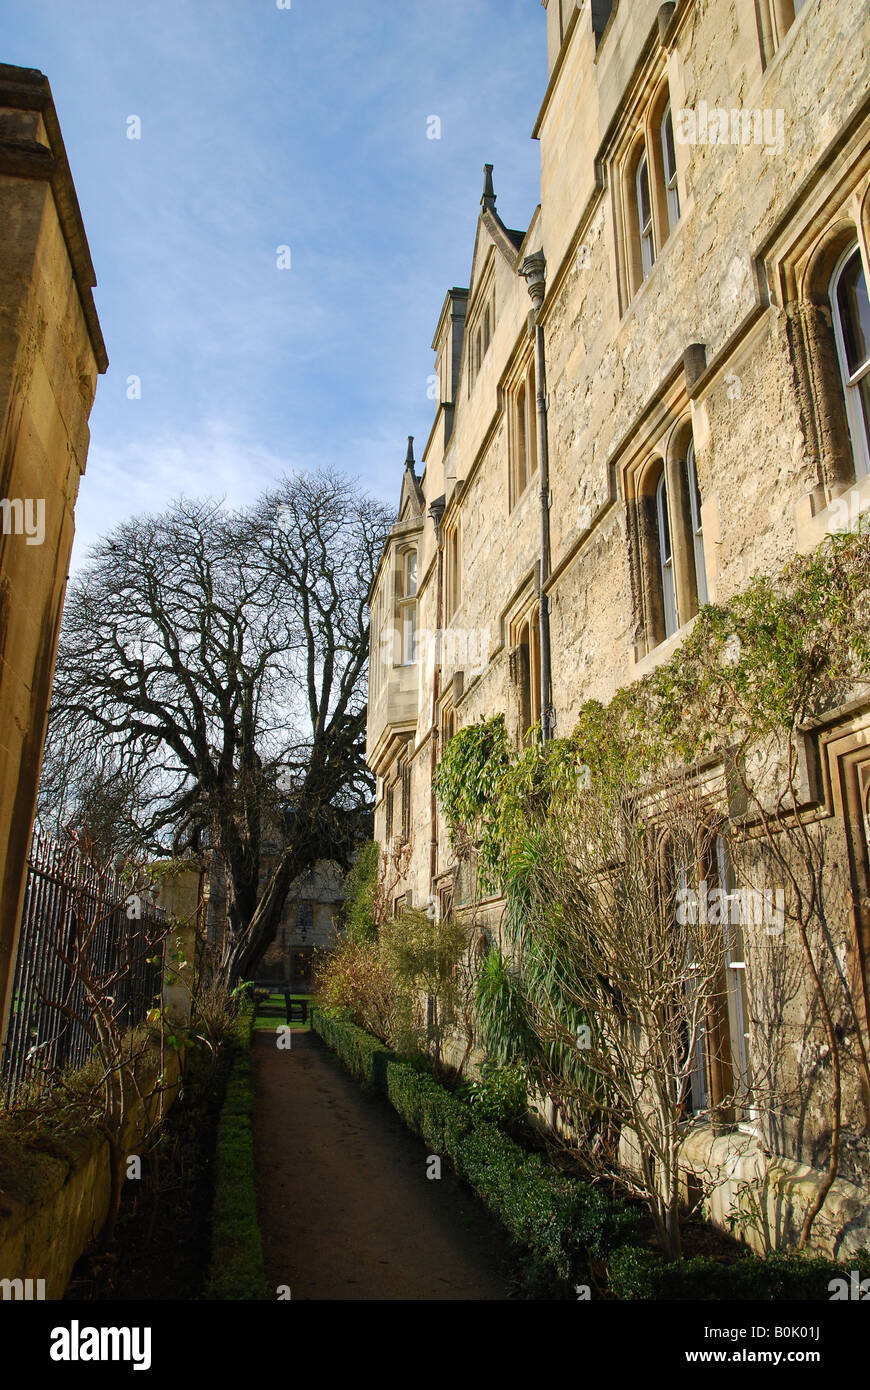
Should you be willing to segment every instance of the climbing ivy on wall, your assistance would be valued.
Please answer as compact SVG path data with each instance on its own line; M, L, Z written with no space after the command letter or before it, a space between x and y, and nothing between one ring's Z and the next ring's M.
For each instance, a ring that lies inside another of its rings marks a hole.
M484 890L497 876L498 861L490 830L492 814L500 794L500 785L510 766L510 749L504 716L498 716L461 729L451 739L435 773L435 788L447 825L453 847L462 858L473 850L480 852L479 881Z
M556 817L587 779L606 782L616 775L642 782L672 766L742 747L765 735L786 734L840 704L849 690L870 676L870 534L833 534L811 555L794 557L778 576L758 576L727 604L706 604L675 656L642 679L618 691L607 705L593 700L583 705L571 736L543 743L535 736L519 754L512 757L503 714L461 729L449 743L436 773L436 791L455 849L465 854L473 847L479 855L480 882L484 890L504 889L512 853L521 855L531 826L540 815Z
M866 533L832 535L810 556L797 556L776 576L759 576L727 603L705 605L674 657L609 700L584 703L570 737L543 742L534 732L521 752L510 752L503 715L463 729L449 745L439 768L436 789L457 855L477 854L481 887L506 897L504 924L510 955L492 962L477 983L478 1040L493 1057L524 1066L536 1086L569 1103L574 1124L586 1129L586 1149L603 1152L618 1126L608 1116L614 1097L619 1124L647 1134L650 1207L668 1249L680 1250L677 1173L682 1107L666 1104L653 1127L631 1084L635 1065L607 1066L612 1047L584 1053L572 1041L585 1027L597 1036L608 1017L605 965L587 965L598 937L612 925L611 905L602 886L627 851L619 901L649 922L656 909L657 863L640 806L646 794L680 793L662 813L680 817L683 793L691 801L698 791L686 769L706 761L721 761L742 793L758 846L788 890L790 928L802 952L809 1010L819 1017L829 1058L824 1105L831 1127L825 1176L804 1214L799 1244L802 1249L840 1166L844 1067L860 1072L864 1096L870 1093L870 1063L851 993L844 986L818 889L826 848L804 818L799 768L801 727L835 709L866 687L870 673L870 536ZM638 1017L651 1002L644 995L643 935L628 931L623 988L631 987ZM670 1099L681 1094L685 1057L663 1037L660 1073L671 1078ZM672 1003L677 1011L687 996L677 969ZM840 1039L849 1032L857 1055L841 1056ZM587 941L582 932L593 918L597 929ZM572 853L584 861L580 877Z

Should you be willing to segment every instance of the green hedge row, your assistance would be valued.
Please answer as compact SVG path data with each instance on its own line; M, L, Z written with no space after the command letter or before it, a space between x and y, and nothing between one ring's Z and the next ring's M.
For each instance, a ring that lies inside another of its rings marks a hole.
M609 1261L609 1286L615 1297L624 1300L655 1300L824 1301L830 1299L829 1284L834 1278L850 1280L850 1270L858 1270L862 1279L870 1276L870 1254L864 1253L850 1259L846 1265L825 1258L773 1253L764 1258L749 1254L726 1264L710 1257L696 1257L677 1262L667 1262L649 1249L626 1246L613 1252Z
M496 1126L477 1118L469 1105L452 1095L436 1081L424 1064L401 1059L380 1041L353 1024L313 1010L312 1027L365 1087L385 1095L413 1132L421 1136L435 1153L446 1157L505 1226L533 1255L565 1280L588 1282L590 1260L606 1263L609 1292L619 1300L828 1300L830 1281L857 1269L863 1278L870 1277L870 1253L841 1264L831 1260L793 1255L771 1255L765 1259L747 1252L726 1263L707 1256L669 1263L661 1255L637 1244L645 1223L637 1209L579 1180L559 1174L538 1154L527 1153Z
M448 1158L456 1170L519 1241L563 1279L585 1278L590 1254L596 1258L640 1235L640 1218L628 1204L606 1198L596 1188L550 1169L540 1154L529 1154L494 1124L478 1119L469 1105L447 1092L422 1065L400 1058L363 1029L314 1010L312 1026L360 1082L386 1096L413 1132L421 1136L434 1153Z
M208 1300L264 1300L270 1297L266 1284L260 1231L257 1216L254 1180L253 1131L253 1072L250 1044L254 1012L251 1002L246 1002L240 1011L231 1044L233 1059L217 1133L211 1239L211 1259L209 1276L204 1297Z

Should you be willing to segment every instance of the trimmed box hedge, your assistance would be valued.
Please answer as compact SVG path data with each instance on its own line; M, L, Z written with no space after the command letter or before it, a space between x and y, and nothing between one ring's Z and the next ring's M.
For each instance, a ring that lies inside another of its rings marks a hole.
M848 1278L851 1269L857 1269L862 1278L870 1277L870 1255L863 1252L845 1265L829 1259L795 1254L773 1253L764 1258L750 1253L727 1264L710 1257L696 1257L670 1263L649 1249L626 1246L614 1251L609 1259L610 1289L621 1300L653 1300L824 1301L830 1299L829 1282L836 1278Z
M256 1206L253 1143L253 1070L250 1046L254 1012L253 1003L246 1002L240 1011L230 1046L234 1055L217 1131L212 1219L210 1272L204 1296L205 1300L265 1300L270 1298L266 1283L261 1239Z
M447 1157L477 1195L530 1252L563 1279L588 1283L590 1260L606 1263L609 1293L618 1300L829 1300L829 1283L857 1268L862 1278L870 1277L870 1253L844 1263L799 1255L773 1254L763 1258L747 1251L728 1262L705 1256L670 1263L660 1254L637 1243L646 1224L636 1208L580 1180L559 1173L539 1154L528 1154L495 1124L479 1119L470 1106L439 1085L423 1060L402 1059L376 1038L347 1021L313 1009L312 1027L366 1088L385 1095L413 1132L421 1136L434 1152Z
M602 1257L616 1245L638 1238L642 1220L629 1204L608 1198L591 1186L548 1167L540 1154L528 1154L496 1125L476 1118L472 1108L439 1085L424 1063L404 1060L363 1029L314 1009L311 1026L367 1088L385 1095L413 1132L421 1136L434 1152L445 1157L518 1241L544 1261L563 1279L581 1278L587 1274L589 1256Z

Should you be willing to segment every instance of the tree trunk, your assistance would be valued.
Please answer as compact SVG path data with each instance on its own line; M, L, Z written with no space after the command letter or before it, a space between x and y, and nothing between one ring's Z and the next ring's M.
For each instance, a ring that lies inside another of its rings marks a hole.
M293 882L313 861L314 852L307 844L297 845L285 849L252 915L246 924L243 920L235 931L226 935L221 964L221 972L228 989L232 990L243 980L250 977L258 965L265 951L275 938L289 890Z

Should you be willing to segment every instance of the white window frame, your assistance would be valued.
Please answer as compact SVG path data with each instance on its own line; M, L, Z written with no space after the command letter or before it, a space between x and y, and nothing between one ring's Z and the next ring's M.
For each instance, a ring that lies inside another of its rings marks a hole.
M402 552L400 615L402 634L402 665L413 665L416 659L417 593L417 563L418 557L416 548L411 548Z
M663 464L655 495L658 553L662 590L664 638L667 639L677 631L678 625L674 568L672 531L668 506L668 496L665 466ZM667 540L667 555L665 546Z
M867 390L870 382L870 354L854 373L850 372L838 298L839 287L844 273L854 256L858 256L866 291L867 279L860 246L856 239L846 250L837 262L828 288L841 378L844 394L856 478L870 475L870 419L861 390Z
M671 104L669 100L664 111L660 125L660 134L668 209L669 231L673 231L680 218L680 204L672 116ZM668 125L670 125L670 143L667 136ZM673 164L670 158L673 154Z
M652 183L649 159L645 146L638 161L635 179L635 192L638 229L640 238L641 268L642 279L646 280L655 262L655 247L653 213ZM641 188L645 178L647 211L649 217L644 221L644 202Z
M697 605L700 608L708 602L709 594L707 582L700 495L697 479L695 447L693 438L689 444L686 455L686 471L694 554Z

